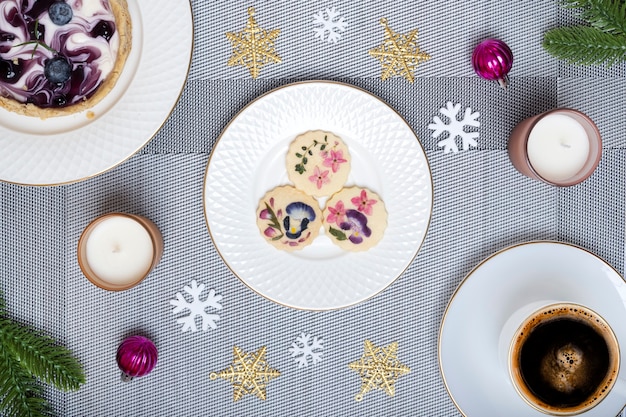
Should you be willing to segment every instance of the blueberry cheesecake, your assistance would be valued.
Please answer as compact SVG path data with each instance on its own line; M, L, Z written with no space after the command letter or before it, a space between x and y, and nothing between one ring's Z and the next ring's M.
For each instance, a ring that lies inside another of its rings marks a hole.
M85 110L93 106L109 93L117 81L131 49L131 22L126 0L0 0L0 105L9 110L26 115L44 118L65 115Z

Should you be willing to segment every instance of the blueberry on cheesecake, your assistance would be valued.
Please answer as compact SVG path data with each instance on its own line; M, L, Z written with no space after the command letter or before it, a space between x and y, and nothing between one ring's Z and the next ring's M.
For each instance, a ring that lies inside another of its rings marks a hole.
M44 118L75 113L92 107L111 91L122 70L131 48L131 23L126 0L1 0L0 5L0 105L8 110L27 115Z

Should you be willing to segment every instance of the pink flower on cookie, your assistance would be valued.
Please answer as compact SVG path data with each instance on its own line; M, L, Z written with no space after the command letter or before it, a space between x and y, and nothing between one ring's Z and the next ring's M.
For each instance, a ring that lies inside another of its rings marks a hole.
M328 210L331 213L327 217L327 223L334 223L338 224L343 223L345 219L346 211L344 206L343 201L338 201L334 208L329 205Z
M324 155L325 158L322 164L327 167L331 167L333 173L337 172L341 164L347 162L347 160L343 158L343 150L330 150L329 154Z
M328 183L330 182L330 178L328 178L329 170L321 171L319 167L315 166L313 175L309 176L309 181L316 183L317 189L321 189L323 185Z
M373 210L372 206L378 202L374 199L368 199L367 193L365 190L361 190L360 196L358 197L351 198L351 202L356 206L358 211L363 212L367 215L372 215L372 210Z

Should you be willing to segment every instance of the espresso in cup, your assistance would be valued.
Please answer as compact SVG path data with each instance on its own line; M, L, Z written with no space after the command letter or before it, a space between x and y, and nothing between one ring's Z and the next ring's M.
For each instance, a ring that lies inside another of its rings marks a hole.
M526 402L539 411L552 415L573 415L581 413L600 403L608 394L615 382L618 374L620 359L618 342L612 330L605 320L592 310L576 304L560 303L544 307L529 316L522 324L513 337L509 357L511 378L517 391Z

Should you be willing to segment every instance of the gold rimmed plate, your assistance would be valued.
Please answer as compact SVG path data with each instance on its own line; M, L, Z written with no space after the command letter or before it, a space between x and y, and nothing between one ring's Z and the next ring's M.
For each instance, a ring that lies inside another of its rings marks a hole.
M206 170L204 200L207 225L214 244L227 265L242 282L259 294L281 305L308 310L328 310L350 306L368 299L382 291L401 275L415 257L424 240L431 216L433 195L431 174L424 151L413 131L397 112L372 94L343 83L312 81L292 84L272 91L249 104L225 128L213 150ZM285 165L285 158L289 143L300 133L317 129L332 132L342 138L349 148L352 166L347 184L367 187L382 197L388 212L388 225L382 240L370 250L358 253L341 250L322 232L311 245L294 252L281 251L268 244L260 234L255 218L258 201L269 189L289 183Z
M112 168L129 158L146 144L161 127L170 114L181 95L189 71L193 41L193 21L189 0L134 0L127 2L132 22L132 48L122 72L115 86L105 98L92 108L72 115L42 119L24 116L0 108L0 181L26 185L57 185L87 179ZM163 30L164 21L174 30Z
M612 267L594 254L573 245L555 242L540 241L525 243L507 248L489 257L468 274L455 291L445 311L440 330L438 352L440 369L446 388L454 403L465 417L499 416L522 417L545 417L545 414L533 408L518 395L510 379L506 358L510 341L506 336L512 319L529 305L547 305L556 302L567 302L582 305L598 313L612 328L621 346L626 340L626 327L623 323L626 316L626 282ZM626 403L626 371L622 368L619 372L617 381L608 396L594 407L579 416L598 417L616 416Z

